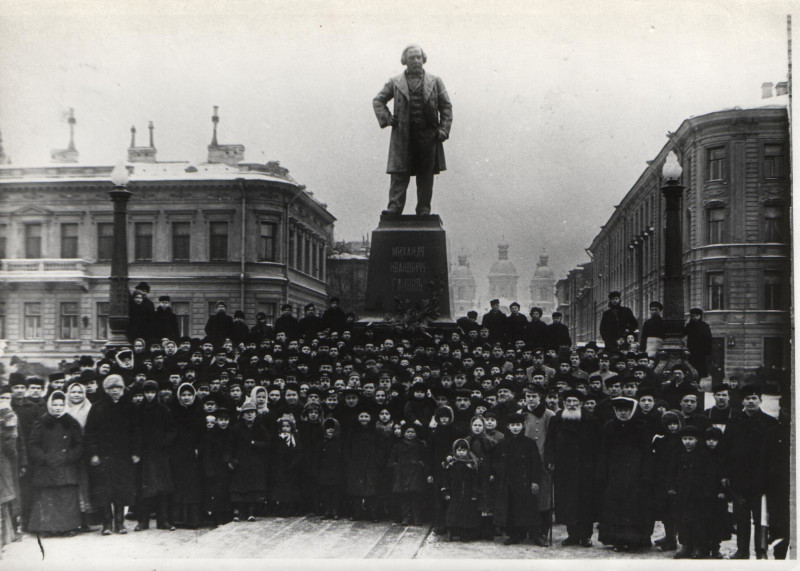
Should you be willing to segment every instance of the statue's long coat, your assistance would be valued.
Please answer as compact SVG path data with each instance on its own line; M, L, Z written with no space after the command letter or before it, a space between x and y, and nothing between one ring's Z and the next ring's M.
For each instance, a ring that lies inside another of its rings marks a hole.
M409 143L410 120L409 87L404 72L389 80L373 100L373 107L379 123L382 128L389 125L394 114L399 124L392 129L387 168L386 173L407 173L409 169L409 159L408 155ZM425 103L425 109L431 124L445 135L442 140L448 139L452 121L452 106L446 89L441 79L425 71L423 92ZM442 141L438 141L436 161L434 168L434 174L447 169ZM394 113L393 115L386 104L394 98Z

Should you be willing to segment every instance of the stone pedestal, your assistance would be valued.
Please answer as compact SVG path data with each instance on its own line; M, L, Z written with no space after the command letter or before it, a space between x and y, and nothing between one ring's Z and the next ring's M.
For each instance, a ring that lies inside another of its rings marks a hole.
M385 316L396 311L395 297L408 301L410 306L414 307L425 299L430 299L438 288L438 317L434 322L444 324L453 322L450 312L450 295L448 281L448 266L446 237L440 217L436 215L415 216L382 215L377 229L372 232L363 321L382 321Z

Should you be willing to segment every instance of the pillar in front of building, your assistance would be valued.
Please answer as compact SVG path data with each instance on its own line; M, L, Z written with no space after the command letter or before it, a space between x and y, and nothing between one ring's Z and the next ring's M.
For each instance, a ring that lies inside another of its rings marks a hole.
M105 348L116 348L128 345L127 331L129 322L128 256L127 233L127 204L131 194L126 187L128 180L128 173L124 164L120 163L112 170L111 178L115 186L113 190L109 191L109 195L113 203L113 247L111 263L109 298L109 339Z

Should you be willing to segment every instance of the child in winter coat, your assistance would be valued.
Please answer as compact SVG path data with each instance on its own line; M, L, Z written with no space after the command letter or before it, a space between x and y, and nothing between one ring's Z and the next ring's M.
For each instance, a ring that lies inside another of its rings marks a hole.
M272 483L271 498L275 505L279 516L284 517L296 515L299 508L300 494L299 481L303 456L294 421L289 417L282 417L277 422L278 432L272 443L271 456L272 460L271 467L273 478Z
M389 467L393 470L392 475L393 492L401 508L402 520L402 525L420 525L422 521L422 500L426 484L426 477L429 472L429 457L427 448L424 441L417 438L419 429L416 425L408 424L402 428L403 440L393 447L388 463Z
M344 443L341 437L341 431L339 423L335 418L327 418L322 422L323 438L319 450L319 455L317 464L318 468L316 476L320 492L321 508L323 515L323 519L339 519L345 479Z
M264 501L266 492L266 479L268 436L266 430L261 423L256 422L257 409L255 404L248 400L242 405L240 413L241 417L239 421L232 429L232 452L229 468L233 469L230 486L230 498L235 508L233 520L240 521L244 516L249 521L255 521L255 513L256 505Z
M719 481L719 486L716 492L716 496L712 501L708 533L708 557L712 559L723 559L720 550L720 543L731 538L731 525L728 509L728 501ZM721 472L723 460L720 445L723 435L722 431L715 427L708 427L704 434L705 446L717 472Z
M230 489L231 471L228 464L232 457L232 431L229 426L231 414L228 409L221 408L206 415L207 428L202 442L201 457L204 479L203 508L212 525L216 527L232 520L232 510L230 506Z
M673 506L674 518L677 525L681 549L674 554L675 559L687 558L698 559L705 558L709 550L708 531L713 502L716 498L719 485L719 475L714 464L707 451L699 442L700 433L698 428L688 424L679 431L683 449L675 456L667 474L667 483L668 493L674 500Z
M357 417L357 423L351 430L346 447L347 469L347 491L350 502L350 513L351 519L364 519L365 515L377 522L377 514L374 498L377 493L378 471L378 436L374 429L370 412L362 408Z
M667 494L666 473L676 454L681 450L682 446L678 433L681 427L680 415L675 411L667 411L662 416L663 431L653 438L652 448L654 456L655 474L653 500L652 519L663 521L666 536L655 541L657 549L663 552L677 549L676 531L671 506L673 498Z
M442 494L447 506L444 523L448 533L448 540L458 537L463 541L468 541L474 538L481 524L480 512L478 505L481 485L478 470L478 459L470 450L469 443L464 439L458 439L453 443L451 456L447 459L444 471Z

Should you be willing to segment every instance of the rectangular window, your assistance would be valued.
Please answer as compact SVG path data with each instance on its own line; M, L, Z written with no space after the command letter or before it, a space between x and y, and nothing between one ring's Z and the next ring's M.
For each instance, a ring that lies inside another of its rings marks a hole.
M257 312L263 312L266 316L266 321L269 326L274 324L277 307L277 302L261 301L257 301Z
M109 338L109 325L108 323L110 302L97 302L96 307L96 339L104 340Z
M113 250L113 223L97 223L97 260L100 262L106 262L111 261Z
M26 224L24 228L25 230L25 257L30 259L42 257L42 224Z
M190 246L191 222L172 222L172 257L173 261L190 261Z
M78 258L78 223L61 223L61 258Z
M6 301L0 301L0 339L6 339Z
M23 333L24 339L42 339L41 319L42 311L42 306L41 302L28 302L23 305L24 316L23 323Z
M783 178L783 165L784 161L783 150L783 145L777 144L768 144L764 146L764 178Z
M764 211L764 238L765 242L784 242L783 208L779 206L765 206Z
M179 332L180 336L190 336L191 303L187 301L177 301L172 303L172 309L177 318L179 327Z
M152 261L153 257L153 224L148 222L135 224L135 232L134 257L136 261Z
M266 261L271 262L275 261L275 243L277 224L270 222L262 222L260 226L259 261Z
M78 302L62 302L60 305L60 339L79 339L79 330L78 326L79 318L79 306Z
M210 222L209 245L209 257L211 261L227 261L228 257L228 222Z
M722 208L711 208L707 210L707 244L717 244L724 243L725 227L725 210Z
M3 259L7 257L7 224L0 224L0 259Z
M720 272L707 273L707 307L712 310L717 310L724 309L725 305L724 292L724 273Z
M714 148L708 149L707 162L707 181L724 180L726 169L726 151L725 147Z
M781 274L778 272L771 272L769 271L764 273L764 309L769 310L776 310L785 309L782 307Z

